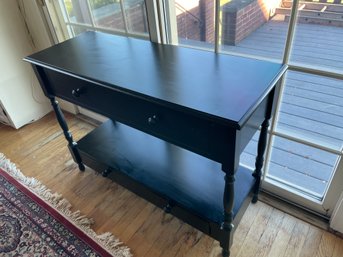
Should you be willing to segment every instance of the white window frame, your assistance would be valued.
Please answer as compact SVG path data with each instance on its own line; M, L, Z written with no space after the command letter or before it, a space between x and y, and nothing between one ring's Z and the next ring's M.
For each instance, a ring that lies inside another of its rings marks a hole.
M343 181L343 151L336 150L327 145L323 145L310 141L303 137L298 137L276 130L277 119L278 117L284 85L285 79L282 78L281 88L275 97L275 115L272 117L266 153L266 158L263 172L262 189L273 194L280 195L283 199L303 206L308 209L326 217L330 217L342 191L339 181ZM323 200L319 200L285 186L281 183L267 178L266 176L269 166L269 162L271 157L272 143L272 136L277 136L331 153L338 155L339 157L335 165L335 169L329 183L329 185L324 195ZM318 68L307 66L298 66L291 63L290 62L291 49L296 27L298 8L300 0L293 0L293 4L289 24L282 63L287 64L290 71L297 71L332 78L343 80L343 74L334 71L320 70ZM217 53L220 51L219 28L219 18L220 7L219 9L220 0L214 0L216 5L215 10L215 42L213 51ZM252 55L226 51L225 53L232 55L247 57L258 59L276 61L270 59ZM176 11L169 10L170 14ZM175 5L169 5L172 9ZM169 0L169 2L174 2L174 0Z
M123 0L120 1L121 9L124 21L124 30L120 30L100 27L96 26L93 15L91 11L89 0L86 0L87 8L91 22L91 24L86 24L74 22L70 21L66 10L60 10L62 5L64 8L63 0L42 0L47 8L48 10L48 19L51 20L54 25L54 29L58 37L58 41L61 42L65 40L70 38L70 33L73 33L68 30L68 26L73 26L107 33L121 35L143 39L149 39L149 35L142 33L134 33L129 31L128 27L128 23L126 18L124 5ZM151 14L148 18L148 22L152 21L152 24L157 21L150 20ZM150 1L146 1L146 4L150 3Z
M262 189L277 195L282 195L284 199L301 205L317 213L328 217L332 214L334 207L338 200L341 193L340 185L339 181L343 181L343 163L342 159L343 152L330 148L330 146L321 145L301 137L296 137L276 130L277 116L280 106L284 85L284 77L283 79L281 89L275 97L276 103L276 115L273 116L270 129L265 163L268 164L271 158L272 140L272 136L277 136L323 150L340 156L337 161L335 170L330 182L327 190L324 195L323 200L317 200L299 192L267 178L266 176L269 165L265 165L263 174ZM299 4L300 0L294 0L289 25L282 63L288 65L290 71L298 71L338 79L343 79L343 74L334 71L320 70L312 67L304 66L296 66L290 62L291 48L295 32ZM160 17L165 17L172 25L165 27L165 23L160 27L166 29L161 31L164 34L168 44L177 44L177 32L174 0L157 1L162 5L164 2L164 14L159 14ZM220 27L219 24L220 0L215 0L215 37L214 52L218 53L220 49L219 31ZM251 55L241 54L234 52L229 52L229 54L240 56L249 57L257 59L270 60L269 58L262 58Z

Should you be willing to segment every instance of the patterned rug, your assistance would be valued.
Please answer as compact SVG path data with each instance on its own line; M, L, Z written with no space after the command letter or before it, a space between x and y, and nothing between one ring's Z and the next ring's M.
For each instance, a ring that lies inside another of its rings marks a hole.
M122 245L112 234L108 233L97 235L90 227L93 221L81 215L79 211L75 212L70 211L71 205L59 195L53 193L38 181L33 178L26 178L4 155L0 153L0 256L25 256L29 257L48 256L103 256L130 257L132 256L128 248Z

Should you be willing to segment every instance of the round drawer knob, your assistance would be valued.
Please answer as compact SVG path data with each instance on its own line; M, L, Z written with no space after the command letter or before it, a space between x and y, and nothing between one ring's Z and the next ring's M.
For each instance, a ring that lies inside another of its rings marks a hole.
M155 123L159 120L158 119L157 115L154 115L148 118L148 122L150 125L157 124Z
M75 89L72 90L72 95L75 97L80 97L81 93L81 89L79 88Z

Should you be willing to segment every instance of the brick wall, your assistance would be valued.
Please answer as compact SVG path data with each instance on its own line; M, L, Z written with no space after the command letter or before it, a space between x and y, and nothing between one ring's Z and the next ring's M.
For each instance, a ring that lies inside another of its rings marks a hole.
M176 18L177 20L177 24L178 36L186 39L197 40L201 40L203 37L202 31L204 31L205 27L204 21L200 19L200 10L199 6L197 6L193 8L186 11L181 9L179 10L183 12L179 14L178 14Z
M130 7L125 10L127 19L128 26L130 31L143 33L148 31L147 26L145 12L145 5L143 4L137 4L135 5ZM110 15L97 20L97 24L101 26L101 27L118 29L125 30L125 27L122 14L123 13L120 12Z
M221 7L222 15L221 38L222 44L231 45L235 45L266 22L269 18L269 14L272 8L278 6L281 0L233 0ZM178 15L177 17L178 37L200 41L204 41L210 43L214 43L214 14L215 10L214 5L215 0L199 0L199 5Z
M213 43L214 43L214 35L215 31L214 24L214 19L215 7L214 5L215 1L211 0L202 0L204 1L204 5L206 5L205 11L206 27L206 42Z
M145 5L143 4L138 4L126 10L127 17L129 17L128 21L130 30L136 32L148 32L147 19L145 11Z
M233 0L221 7L222 15L221 38L222 44L231 45L235 45L258 28L269 19L270 8L268 8L266 3L271 0ZM200 4L191 9L181 11L182 6L178 8L180 12L177 16L177 21L178 37L211 43L214 43L214 0L198 0ZM137 4L126 10L130 30L136 32L147 32L147 27L145 14L144 10L145 6L141 4ZM124 29L124 25L121 12L108 16L98 20L98 24L105 27L120 29Z
M244 2L240 0L235 0L227 4L222 7L223 16L222 37L222 44L231 45L235 45L266 22L267 22L269 18L269 14L271 10L267 4L268 0L252 0Z
M199 5L191 9L187 10L183 10L182 6L176 5L176 7L180 13L176 16L177 22L178 36L182 38L213 43L214 41L214 0L199 0Z

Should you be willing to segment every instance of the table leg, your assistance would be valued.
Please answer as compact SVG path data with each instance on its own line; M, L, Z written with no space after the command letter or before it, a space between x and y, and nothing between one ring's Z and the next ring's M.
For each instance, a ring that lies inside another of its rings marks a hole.
M253 175L256 179L253 191L253 194L252 203L256 203L258 199L258 194L260 190L261 178L262 169L264 162L264 158L267 142L267 138L269 123L269 121L271 117L273 106L273 101L275 92L275 88L270 93L268 97L268 101L265 119L262 124L260 133L259 138L257 150L257 155L255 165L255 170L253 174ZM278 85L282 84L279 80Z
M269 119L265 119L263 123L262 122L261 131L259 137L258 145L257 154L255 165L255 170L253 174L253 175L256 179L253 191L253 194L252 203L256 203L258 199L258 194L260 189L261 179L262 168L264 163L264 156L266 148L267 140L267 135L269 124Z
M52 96L49 97L50 100L60 126L62 129L65 137L68 142L68 147L71 154L75 162L77 163L80 170L83 171L85 170L85 167L83 163L80 155L77 148L77 144L73 139L71 132L70 132L64 116L58 104L58 101Z
M232 244L233 234L233 230L234 226L232 222L233 222L233 217L234 195L234 183L235 179L234 172L226 172L225 179L225 186L223 199L224 211L224 220L221 226L221 230L222 228L226 233L227 234L225 240L220 242L220 244L222 248L222 253L223 257L228 257L230 254L230 248Z

